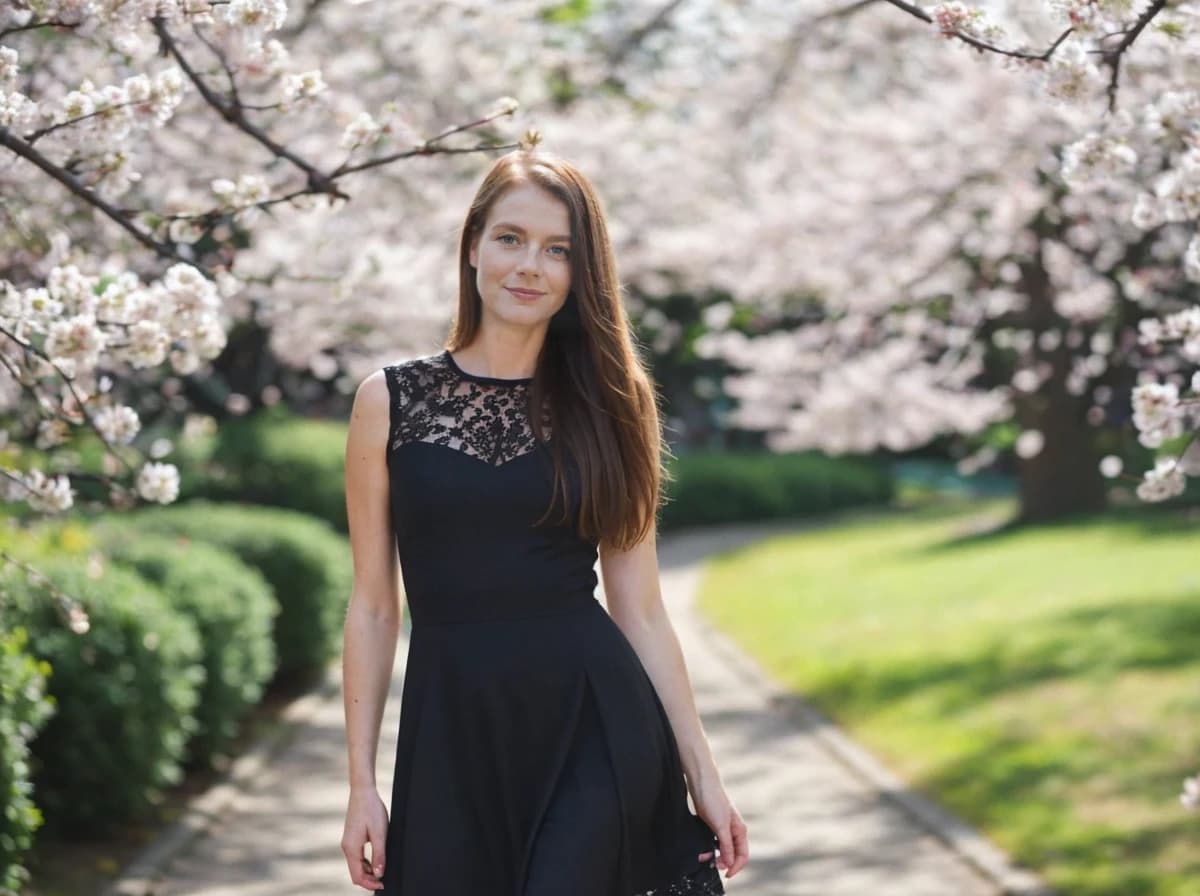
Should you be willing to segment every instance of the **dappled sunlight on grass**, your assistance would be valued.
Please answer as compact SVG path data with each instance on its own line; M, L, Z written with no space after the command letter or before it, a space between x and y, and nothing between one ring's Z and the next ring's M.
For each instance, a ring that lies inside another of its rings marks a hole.
M701 611L759 659L777 680L809 698L913 785L979 826L1019 861L1041 871L1061 892L1086 896L1195 896L1200 857L1193 848L1200 821L1177 803L1181 780L1200 766L1200 550L1200 532L1185 526L1160 525L1133 514L1025 529L1008 527L1012 504L997 502L874 515L776 538L713 562L701 590Z

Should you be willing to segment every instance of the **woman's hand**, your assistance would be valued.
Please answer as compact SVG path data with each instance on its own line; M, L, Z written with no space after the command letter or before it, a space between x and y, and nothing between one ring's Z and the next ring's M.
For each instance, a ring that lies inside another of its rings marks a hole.
M744 821L729 799L719 775L715 771L690 784L692 799L699 817L706 822L718 838L718 868L726 868L726 879L731 878L745 866L749 859L748 830ZM699 854L700 861L706 861L714 855L711 851Z
M352 883L369 890L380 890L383 886L381 881L384 871L386 838L388 818L385 806L374 787L351 788L341 846L348 863ZM370 860L366 857L364 848L367 842L371 843Z

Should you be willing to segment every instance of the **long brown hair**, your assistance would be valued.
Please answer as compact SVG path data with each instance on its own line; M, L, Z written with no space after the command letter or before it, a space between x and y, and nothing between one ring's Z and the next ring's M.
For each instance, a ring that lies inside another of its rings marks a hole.
M657 394L634 342L634 335L623 301L602 204L586 177L567 160L546 151L516 150L497 159L484 178L470 206L461 232L458 310L445 347L453 352L472 343L481 325L481 301L469 255L471 242L482 233L490 208L509 188L526 183L541 187L559 199L568 209L571 233L571 287L563 307L551 318L529 391L530 408L547 408L553 431L554 497L538 525L547 519L560 495L564 500L561 519L568 520L566 498L568 488L563 455L566 451L578 467L581 488L577 534L624 551L645 538L656 519L665 472L661 466L664 451ZM529 414L537 440L546 441L541 413Z

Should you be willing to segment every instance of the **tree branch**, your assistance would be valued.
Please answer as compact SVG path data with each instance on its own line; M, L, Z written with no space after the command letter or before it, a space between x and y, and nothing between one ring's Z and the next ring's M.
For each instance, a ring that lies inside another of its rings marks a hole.
M3 39L13 34L45 27L52 27L77 28L80 23L55 20L43 20L41 21L34 21L21 26L16 26L0 31L0 39Z
M1111 75L1109 84L1107 88L1108 100L1108 112L1115 111L1121 60L1123 55L1135 41L1147 25L1166 5L1166 0L1153 0L1131 28L1126 31L1124 36L1117 46L1104 54L1104 61L1111 67Z
M74 174L53 162L27 142L11 132L7 127L0 126L0 145L30 162L54 179L66 186L71 192L99 210L133 236L137 241L153 251L156 256L170 259L192 265L203 271L193 260L181 256L171 243L158 240L132 223L125 214L82 183Z
M164 48L174 58L205 100L211 106L226 120L256 140L278 158L287 160L306 174L309 188L313 192L325 193L348 200L349 196L341 192L326 175L310 163L275 141L265 132L247 119L239 103L226 101L213 90L184 56L162 17L156 15L151 18L152 25Z

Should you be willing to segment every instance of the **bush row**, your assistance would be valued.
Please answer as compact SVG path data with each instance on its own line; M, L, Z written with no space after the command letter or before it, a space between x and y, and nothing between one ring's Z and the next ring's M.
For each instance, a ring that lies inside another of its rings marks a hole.
M171 609L162 594L130 570L114 566L99 570L77 557L61 557L38 562L38 569L63 591L79 600L89 618L90 628L81 634L65 625L54 600L48 599L42 587L18 572L7 572L3 585L8 600L7 615L30 632L30 652L51 665L50 689L57 709L32 743L34 790L48 828L57 836L78 835L103 828L114 820L138 817L163 788L180 780L185 745L196 729L195 711L204 674L201 643L193 621Z
M310 682L336 653L352 576L346 540L322 523L284 510L200 503L104 517L83 530L77 522L38 532L44 548L32 551L31 563L62 591L80 601L89 619L87 631L72 631L56 601L15 566L0 573L3 625L0 629L0 760L8 777L0 777L0 873L15 877L34 830L43 825L55 837L98 834L119 824L147 817L165 788L180 781L185 766L209 763L235 736L244 717L271 681L286 686ZM30 705L48 671L47 690L54 707L52 716ZM23 765L19 756L31 749L32 760ZM31 781L36 807L29 802Z
M181 484L181 500L240 501L295 510L322 519L342 534L348 531L344 491L344 453L348 426L343 422L315 420L294 416L279 408L270 408L253 416L222 421L212 440L191 458L198 463Z
M46 679L50 672L49 664L35 659L26 650L28 637L25 629L19 627L9 631L0 631L0 810L0 882L0 894L18 894L29 877L21 861L33 842L33 837L44 817L33 801L28 743L54 712L53 700L45 693Z
M800 516L862 505L888 502L893 497L893 482L884 464L857 458L833 458L814 453L687 453L667 462L672 481L666 484L668 500L660 515L660 529ZM252 417L223 423L199 467L205 472L186 483L184 497L230 498L236 496L263 504L287 507L319 517L345 533L344 470L345 424L296 418L275 409Z
M857 506L886 503L893 497L893 480L885 467L870 460L851 458L832 458L814 453L767 454L763 453L692 453L673 459L668 468L673 481L666 485L667 500L660 512L659 528L663 531L687 527L804 516Z
M272 589L282 609L274 619L273 638L278 654L277 678L303 681L337 653L346 604L352 584L352 569L347 543L325 523L308 515L249 505L218 504L203 499L109 518L97 529L110 546L120 539L161 533L180 539L182 544L207 543L228 551L261 573Z

